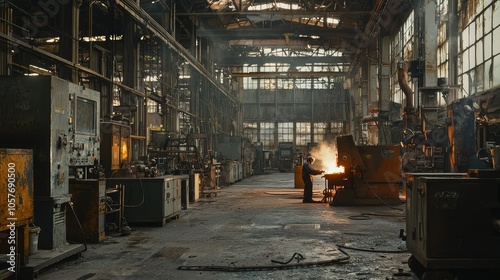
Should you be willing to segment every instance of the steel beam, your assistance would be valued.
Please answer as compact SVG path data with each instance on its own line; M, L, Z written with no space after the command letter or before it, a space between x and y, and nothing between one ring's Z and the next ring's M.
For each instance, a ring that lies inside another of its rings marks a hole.
M241 65L246 64L255 65L253 64L261 65L267 63L287 63L292 64L297 66L301 65L320 64L332 64L336 66L344 66L344 64L350 63L351 59L345 56L341 56L335 57L336 56L313 57L279 57L275 56L253 57L242 57L230 55L231 56L225 56L221 58L218 63L222 66L235 65Z
M212 39L228 40L232 39L253 38L261 39L272 38L284 38L286 33L288 37L298 37L301 35L307 35L307 37L315 36L332 37L351 39L355 37L356 33L354 29L337 28L333 29L329 29L322 27L312 27L306 28L300 27L302 28L274 28L270 29L256 28L221 29L197 29L197 36L202 37L209 37Z
M175 13L179 16L210 17L232 16L236 17L241 16L259 16L263 15L274 16L291 16L295 18L328 17L332 17L353 16L351 15L361 16L370 15L371 11L343 11L339 12L327 11L309 11L299 10L301 11L293 10L279 10L275 11L267 10L265 11L246 11L212 12L187 12Z
M236 73L231 73L231 77L242 77L265 78L276 78L280 79L293 78L304 78L323 77L328 76L333 77L337 77L346 76L349 74L345 72L328 72L323 72L258 72Z

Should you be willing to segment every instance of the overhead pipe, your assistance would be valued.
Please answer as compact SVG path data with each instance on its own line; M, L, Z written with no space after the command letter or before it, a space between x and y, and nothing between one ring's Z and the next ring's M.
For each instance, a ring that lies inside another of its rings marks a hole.
M406 99L405 106L403 112L403 116L405 120L405 127L407 128L414 129L415 116L414 99L414 94L412 88L408 84L409 75L408 74L408 67L407 63L403 62L398 62L398 72L397 74L399 86L405 95Z
M370 39L373 34L377 32L378 28L380 28L378 25L380 20L380 16L383 11L387 6L387 1L378 0L368 22L367 23L364 30L360 30L359 29L360 33L356 35L354 39L359 41L353 43L357 44L354 46L356 49L348 72L352 75L354 75L357 69L358 65L360 61L360 56L362 53L362 49L367 48L370 43ZM385 3L385 6L382 5Z

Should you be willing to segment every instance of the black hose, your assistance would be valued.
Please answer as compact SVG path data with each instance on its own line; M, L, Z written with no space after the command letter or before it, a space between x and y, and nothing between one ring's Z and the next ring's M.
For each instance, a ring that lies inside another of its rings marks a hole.
M348 217L349 219L356 220L369 220L372 218L369 216L373 216L390 217L397 217L404 218L407 216L403 215L384 214L370 213L363 213L359 215L353 215Z
M283 262L275 260L271 260L271 262L276 263L282 264L286 264L290 263L293 259L297 259L298 262L304 259L306 259L299 253L294 253L294 254L287 262Z
M336 244L339 248L340 249L348 249L353 250L366 252L383 253L404 253L409 252L406 250L386 250L388 251L382 250L378 250L366 249L351 247L340 245Z
M88 249L87 245L83 230L83 229L75 211L73 207L73 203L70 201L67 202L67 203L70 207L76 220L80 230L83 242L85 248L82 252L88 251L86 250Z
M276 266L266 266L268 265L260 266L202 266L180 266L176 269L180 270L201 271L210 271L233 272L258 271L281 270L299 268L309 267L316 266L325 266L343 262L349 260L350 256L344 251L339 247L339 251L341 251L345 256L334 259L326 260L322 261L312 262L293 263L291 264L287 263ZM297 255L302 255L295 253L292 259Z
M145 194L144 187L142 181L142 179L137 177L138 181L139 181L142 195L141 202L137 204L133 205L125 205L124 202L122 203L124 204L123 207L129 208L133 208L138 207L144 204L145 200ZM122 191L124 191L124 188L122 188Z

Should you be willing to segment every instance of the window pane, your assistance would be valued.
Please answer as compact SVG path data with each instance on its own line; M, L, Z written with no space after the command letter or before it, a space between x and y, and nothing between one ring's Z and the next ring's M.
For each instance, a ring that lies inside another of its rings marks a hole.
M490 59L485 62L484 71L484 90L487 90L491 88L492 84L491 70L492 68L492 60Z
M478 65L483 63L484 62L483 57L483 44L482 40L479 40L476 45L476 62Z
M493 86L499 86L500 84L500 56L498 55L493 58Z
M484 30L485 34L487 34L491 31L492 27L492 14L491 16L492 7L490 6L484 13Z
M246 122L248 123L243 123L243 136L249 139L251 143L257 143L258 141L258 127L256 122Z
M301 149L305 147L307 147L307 143L311 142L311 124L307 122L299 122L301 123L296 123L296 139L295 144L297 149Z
M495 55L500 53L500 44L496 43L497 44L493 44L493 55ZM493 38L498 38L499 35L500 37L500 26L499 28L495 28L493 32ZM500 15L496 17L499 17L500 19Z
M260 126L260 140L262 143L265 150L274 150L276 147L274 139L274 123L261 123Z
M314 133L313 138L314 136L314 142L320 142L324 140L324 137L326 128L326 124L324 123L314 123Z
M288 122L286 123L278 123L278 142L293 142L293 122Z
M492 54L491 41L492 36L491 34L487 34L489 35L485 36L484 43L484 59L486 59L490 58Z

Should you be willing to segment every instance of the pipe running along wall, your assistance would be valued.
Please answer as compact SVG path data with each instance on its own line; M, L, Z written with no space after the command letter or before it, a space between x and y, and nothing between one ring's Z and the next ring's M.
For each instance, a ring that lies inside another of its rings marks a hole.
M414 95L413 91L409 85L408 82L409 77L408 72L408 65L404 62L400 62L398 65L398 71L397 76L399 85L401 89L405 95L406 99L405 106L403 112L403 117L405 121L405 125L407 128L414 129L415 108L414 107Z

